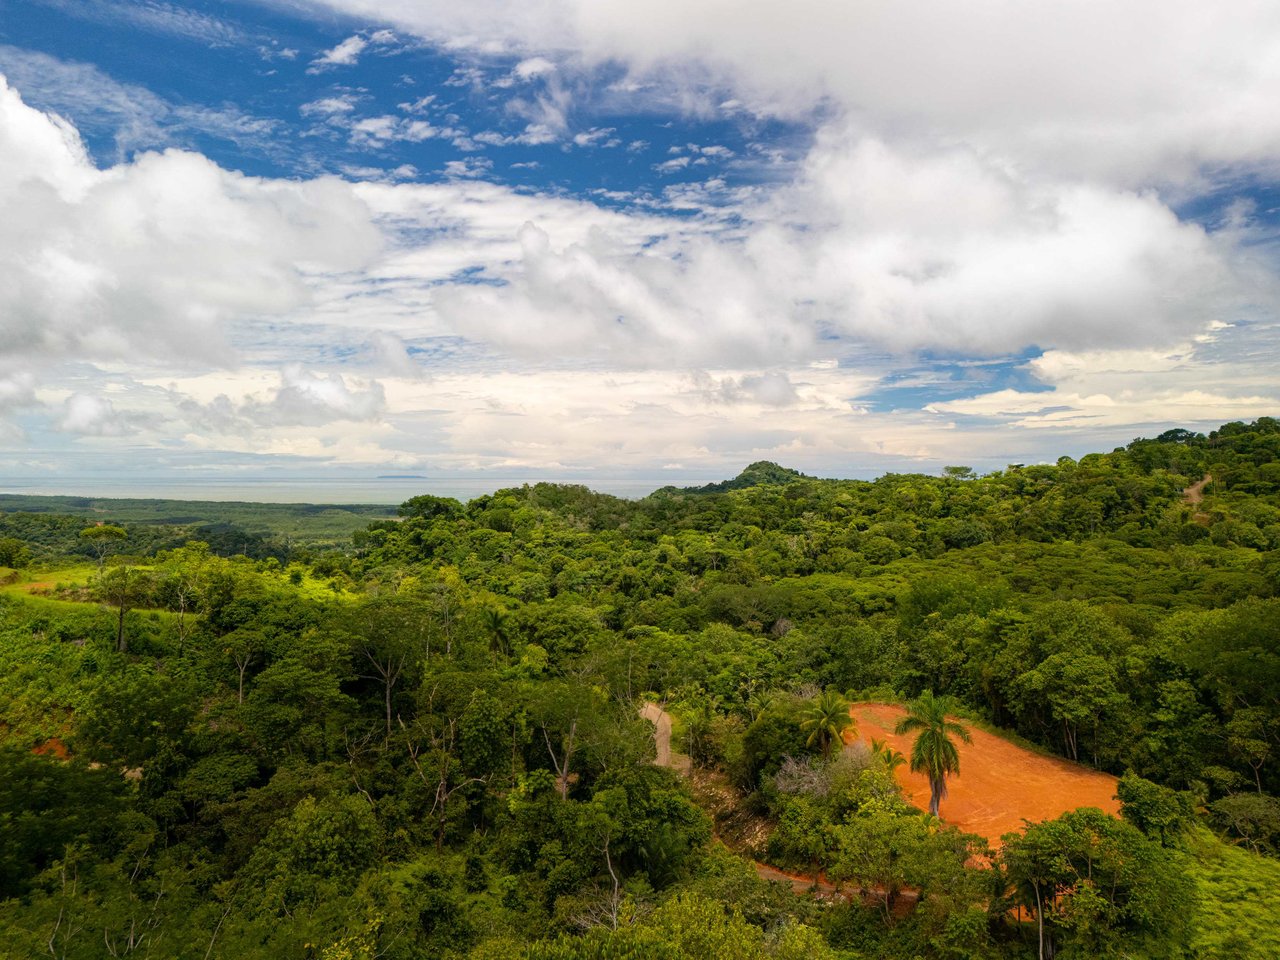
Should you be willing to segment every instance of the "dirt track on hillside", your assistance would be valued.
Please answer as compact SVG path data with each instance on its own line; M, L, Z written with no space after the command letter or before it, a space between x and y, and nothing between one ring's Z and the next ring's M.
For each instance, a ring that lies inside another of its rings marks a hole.
M640 710L641 715L655 726L655 764L673 770L682 776L689 776L691 772L691 758L673 751L671 744L672 734L672 717L655 703L645 703Z
M1204 498L1204 489L1212 480L1212 476L1207 474L1200 480L1187 487L1183 492L1184 501L1193 505L1201 503Z
M986 838L997 847L1003 834L1022 830L1024 820L1036 822L1055 818L1067 811L1091 805L1118 816L1119 804L1114 797L1117 778L1076 763L1035 753L970 725L973 744L958 743L961 773L948 779L948 796L941 801L940 814L944 822ZM857 724L857 738L869 743L872 738L889 744L909 758L913 735L898 736L892 732L906 710L894 705L870 703L854 705L851 711ZM925 810L931 793L926 776L910 772L908 763L897 769L897 778L908 801Z

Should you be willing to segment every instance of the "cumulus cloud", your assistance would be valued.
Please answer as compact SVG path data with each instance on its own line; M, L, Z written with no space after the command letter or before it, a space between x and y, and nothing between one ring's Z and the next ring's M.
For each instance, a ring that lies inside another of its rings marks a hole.
M276 181L253 178L223 170L201 155L172 150L141 155L132 162L100 170L91 163L75 130L59 117L33 110L0 78L0 255L6 282L0 290L0 349L8 356L50 361L73 357L160 357L197 364L230 360L225 326L237 318L288 313L309 300L309 275L358 267L374 254L380 241L366 207L341 180Z
M8 419L18 412L30 408L40 406L35 392L36 382L34 375L26 371L16 371L5 375L0 375L0 437L14 439L21 435Z
M410 357L408 347L403 339L387 331L375 331L370 337L369 345L377 365L392 375L412 379L417 379L423 376L422 367Z
M966 4L935 0L916 3L744 0L729 18L718 5L665 0L639 5L623 0L479 0L462 5L436 0L315 0L323 6L393 21L449 48L545 57L567 51L584 63L621 62L637 77L732 86L735 101L759 112L807 116L824 97L883 137L889 130L962 141L1065 176L1100 176L1124 184L1183 179L1229 167L1274 168L1280 148L1280 73L1274 54L1280 8L1267 0L1240 0L1229 17L1204 17L1202 6L1188 1L1136 0L1119 9L1107 4L1029 0L1015 5L989 0Z
M532 220L519 230L520 257L512 266L494 265L505 285L441 290L436 307L460 331L520 353L602 356L626 365L705 365L721 358L752 364L816 359L853 344L900 351L930 348L989 355L1028 347L1132 346L1180 340L1220 318L1275 296L1268 284L1240 265L1233 240L1179 220L1154 194L1116 191L1070 182L1031 181L968 150L913 152L831 131L818 140L796 182L733 208L747 223L725 236L709 228L657 243L610 233L608 226L568 243Z
M1257 267L1231 229L1212 233L1180 219L1154 189L1280 162L1280 115L1261 106L1280 95L1280 77L1265 41L1280 25L1274 5L1248 1L1236 19L1205 23L1191 5L1142 3L1117 15L1101 7L1034 0L1013 10L996 3L892 5L801 0L798 7L750 0L729 19L705 5L660 0L656 9L610 0L479 1L466 7L390 0L377 13L451 49L504 50L521 57L514 75L542 83L508 105L530 124L524 138L566 139L577 95L568 75L608 60L624 65L634 90L675 75L709 90L726 83L735 93L713 105L807 117L823 102L827 116L789 181L764 194L717 198L700 188L664 194L669 205L703 216L704 234L636 249L628 237L603 230L585 243L559 236L536 218L521 230L519 259L487 266L503 286L447 288L435 299L439 312L459 331L526 355L585 354L626 364L704 364L719 355L759 365L780 357L807 361L834 349L951 350L987 355L1020 349L1168 345L1218 321L1278 302L1270 269ZM739 162L724 145L687 143L652 168L659 174L684 173L711 162ZM349 12L373 15L365 0L326 0Z
M345 421L377 421L386 410L385 392L379 381L345 376L337 372L319 372L295 363L285 365L279 372L277 383L268 389L248 392L236 399L223 392L203 401L172 386L169 391L175 406L189 422L203 430L223 434L249 434L261 429L308 426L322 426Z
M717 378L703 371L699 371L691 376L694 388L711 402L731 404L749 403L772 407L787 407L801 400L795 385L786 371L773 370L761 373Z
M856 454L963 459L992 427L1128 430L1132 424L1274 412L1274 372L1242 356L1275 357L1274 340L1240 347L1246 326L1211 328L1275 308L1272 271L1256 262L1243 209L1210 232L1175 215L1172 198L1255 173L1274 173L1280 153L1280 74L1270 43L1280 25L1276 5L1246 0L1228 17L1206 17L1192 4L970 4L744 0L729 18L715 5L659 0L643 7L614 0L474 0L324 0L325 6L394 23L486 67L463 65L447 84L487 98L503 88L523 133L464 132L428 122L429 99L407 100L394 115L363 117L337 96L304 107L321 131L365 149L441 137L465 145L611 143L608 129L574 124L594 107L657 102L695 114L802 118L815 127L799 161L769 146L682 145L664 158L683 178L721 164L763 171L759 187L731 188L720 178L612 200L625 210L488 184L485 161L451 161L439 183L390 183L411 171L350 165L348 175L388 182L267 181L233 175L190 153L152 154L101 172L92 166L70 125L0 93L0 254L9 282L0 292L0 349L20 357L226 357L224 330L283 372L246 390L169 398L192 426L191 443L223 443L248 452L376 460L394 446L419 454L436 446L451 466L695 463L768 457L807 467ZM1003 356L1043 351L1024 372L1051 390L996 389L888 418L849 402L868 393L890 357L921 350ZM138 423L79 387L61 419L103 433ZM333 69L389 48L395 37L365 30L322 54L312 69ZM290 343L258 317L288 316ZM370 379L318 365L342 356ZM604 63L619 81L591 89ZM413 410L413 436L390 424ZM287 350L306 355L307 365L283 365ZM391 240L379 258L375 223ZM16 385L10 410L32 399Z
M355 66L368 49L384 55L398 52L398 39L392 30L380 29L370 32L353 34L312 60L307 73L312 75L323 73L336 67Z
M135 427L128 417L117 411L108 398L76 392L67 398L57 423L57 429L64 432L88 436L122 436L134 432Z
M519 230L520 265L503 286L460 286L441 290L436 299L437 310L461 332L485 339L518 354L543 358L568 355L600 357L625 367L710 365L804 356L811 350L813 333L789 308L788 294L749 272L739 250L707 240L691 241L688 259L675 259L662 249L647 253L599 229L558 250L547 231L530 221Z
M304 370L301 365L293 364L283 368L279 387L269 402L250 405L248 414L258 422L273 425L304 425L342 420L376 420L385 411L385 395L378 381L356 381L349 383L347 378L336 372L326 374Z
M784 274L797 291L821 306L828 323L843 334L900 349L934 347L988 354L1033 344L1046 348L1167 343L1273 293L1238 261L1231 237L1208 235L1202 227L1180 221L1154 194L1111 190L1078 182L1028 179L967 149L912 151L831 130L819 138L797 183L766 201L780 219L805 225L791 235L765 225L747 249L794 260Z
M526 82L540 76L544 76L556 70L556 65L544 57L538 56L522 60L514 67L512 72L515 77Z

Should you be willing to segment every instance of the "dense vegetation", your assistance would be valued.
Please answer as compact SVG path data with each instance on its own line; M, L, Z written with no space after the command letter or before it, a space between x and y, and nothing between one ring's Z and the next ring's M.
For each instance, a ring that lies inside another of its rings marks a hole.
M255 558L302 556L348 544L351 533L373 521L394 515L394 509L379 505L283 504L0 494L0 566L18 566L7 556L5 544L13 541L28 546L26 560L89 555L88 547L75 537L88 524L106 521L129 529L134 552L150 552L180 546L192 539L207 543L215 553L226 556L243 555Z
M1174 431L1104 454L976 476L965 468L865 482L818 480L756 463L736 481L627 501L575 487L537 484L463 502L423 495L357 533L345 553L224 556L200 542L178 544L109 514L121 535L89 532L82 516L0 514L0 562L11 569L79 558L79 569L9 573L0 610L0 956L349 958L1058 957L1273 956L1280 880L1280 522L1280 424L1269 418L1200 435ZM847 697L949 702L954 711L1081 763L1121 775L1122 821L1086 808L1006 837L997 849L907 805L893 780L893 750L837 747ZM691 783L654 763L653 729L637 712L646 696L666 701L697 772ZM851 897L804 897L758 878L751 857L841 884ZM764 826L754 839L733 827L745 818Z

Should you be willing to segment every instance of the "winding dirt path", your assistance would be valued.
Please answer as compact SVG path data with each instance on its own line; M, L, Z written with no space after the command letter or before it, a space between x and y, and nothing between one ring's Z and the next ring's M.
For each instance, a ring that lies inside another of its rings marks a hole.
M655 703L645 703L640 712L643 717L654 725L655 731L654 735L656 752L655 764L672 770L685 778L691 774L692 767L691 758L674 751L671 746L672 732L672 716Z
M1206 487L1213 479L1210 473L1183 490L1183 501L1193 508L1192 521L1203 526L1208 526L1212 521L1212 517L1198 508L1204 499L1204 491Z
M1202 479L1192 484L1183 491L1183 498L1186 503L1193 505L1200 504L1204 498L1204 489L1213 479L1210 474L1206 474Z
M691 758L674 750L671 745L672 735L672 716L655 703L645 703L640 710L641 715L655 727L655 764L672 770L684 778L689 778L693 772ZM789 873L767 864L753 860L752 864L758 876L764 880L788 884L794 892L828 898L842 898L847 895L823 879L797 874Z

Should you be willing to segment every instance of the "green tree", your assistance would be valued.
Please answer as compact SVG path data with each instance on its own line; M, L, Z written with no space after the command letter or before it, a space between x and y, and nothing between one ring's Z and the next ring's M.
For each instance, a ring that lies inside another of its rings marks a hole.
M101 575L106 556L112 551L113 547L128 536L126 530L117 526L106 524L98 524L81 530L79 537L88 543L96 558L98 574Z
M496 607L484 607L481 612L481 622L485 630L489 634L491 651L497 655L506 656L510 653L510 627L508 615Z
M135 605L149 597L150 591L149 577L136 572L134 558L119 556L113 558L113 567L106 575L99 578L99 594L116 608L116 651L123 654L128 652L128 639L126 635L126 616Z
M850 712L850 703L835 690L826 690L806 706L801 715L801 729L809 735L805 743L810 746L818 745L825 760L829 759L833 744L842 743L845 732L853 729L854 722Z
M872 755L879 758L887 771L891 774L907 762L907 758L887 742L877 740L873 738L871 742Z
M375 861L382 838L380 827L367 800L362 796L330 795L317 800L309 795L301 800L288 815L274 824L240 874L240 890L245 910L284 916L304 906L331 900L350 891L361 873Z
M895 903L905 887L914 889L921 906L935 898L939 901L929 908L934 920L941 923L952 909L964 909L981 900L982 871L965 867L974 857L986 853L986 845L981 837L962 833L952 827L939 829L937 824L913 813L903 814L878 807L852 817L832 831L836 850L828 877L838 883L851 882L865 895L877 900L885 923L891 922Z
M968 728L947 718L948 699L935 697L931 690L927 690L918 698L909 704L907 716L900 720L895 731L898 735L917 733L910 756L910 769L914 772L924 772L929 781L931 790L929 813L935 816L939 816L939 804L947 793L946 777L960 772L959 753L952 735L967 743L972 743Z
M1135 956L1179 957L1185 949L1194 891L1181 855L1147 838L1136 828L1091 807L1063 814L1059 819L1029 826L1023 834L1006 834L999 862L1013 890L1013 901L1036 915L1040 958L1053 957L1059 946L1072 948L1072 955L1094 957Z
M23 541L14 537L0 537L0 565L17 569L27 566L32 558L31 551Z
M1118 781L1116 795L1121 803L1121 814L1124 819L1164 845L1169 845L1196 820L1193 799L1189 793L1175 791L1129 772Z
M392 730L393 700L396 688L406 673L417 668L426 655L426 632L429 615L426 606L416 598L401 596L377 596L366 599L343 613L340 619L348 633L357 665L369 671L361 676L377 683L381 689L386 737L390 738Z

